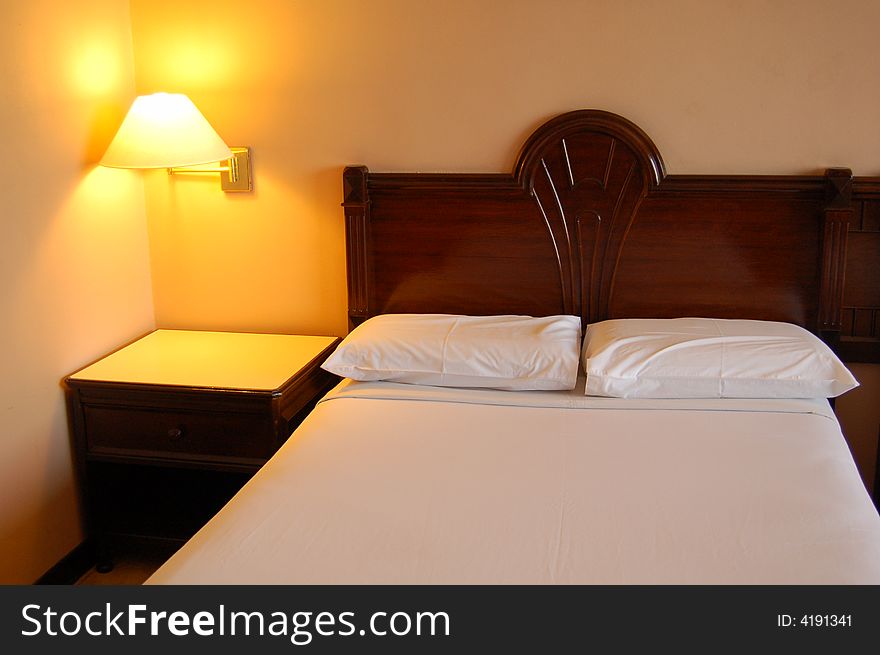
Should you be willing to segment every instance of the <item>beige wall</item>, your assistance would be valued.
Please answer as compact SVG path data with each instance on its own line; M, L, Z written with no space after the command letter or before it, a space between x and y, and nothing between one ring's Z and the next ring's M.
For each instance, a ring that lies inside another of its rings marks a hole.
M850 166L860 175L880 175L880 38L880 3L809 0L724 2L719 0L620 1L404 0L252 0L131 0L138 92L163 90L187 92L230 145L252 145L257 188L251 196L223 196L212 181L148 176L147 193L157 320L162 326L343 333L346 328L340 173L346 163L364 163L376 170L509 171L519 146L531 130L551 115L577 108L602 108L628 116L653 136L672 173L810 173L831 166Z
M0 161L3 236L0 240L0 348L2 352L0 399L0 583L31 583L81 541L81 537L61 383L62 377L119 344L153 328L153 319L142 181L137 178L94 166L131 99L133 80L128 1L103 0L3 2L0 33L4 54L0 61L0 86L3 90L0 125L4 154Z

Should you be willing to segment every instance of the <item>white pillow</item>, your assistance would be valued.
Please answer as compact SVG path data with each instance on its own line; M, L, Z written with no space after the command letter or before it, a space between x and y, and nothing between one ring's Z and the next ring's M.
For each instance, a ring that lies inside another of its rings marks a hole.
M475 316L420 314L386 314L371 318L352 331L321 367L340 376L363 381L381 380L438 386L491 388L507 390L556 390L573 388L577 377L580 336L580 318L575 316L555 316L540 318L521 316Z
M793 324L765 321L683 318L679 319L629 319L611 320L589 325L585 336L582 359L587 378L586 393L590 395L630 398L806 398L835 397L857 386L858 382L826 344L809 332Z

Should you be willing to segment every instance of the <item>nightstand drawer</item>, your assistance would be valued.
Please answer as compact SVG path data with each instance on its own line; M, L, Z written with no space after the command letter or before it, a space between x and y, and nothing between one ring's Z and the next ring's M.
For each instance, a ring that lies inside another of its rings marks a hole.
M272 424L264 415L229 412L220 413L184 410L156 410L94 406L84 406L84 417L87 451L88 455L106 455L128 457L156 457L192 461L239 462L261 463L269 458L277 446L273 441Z

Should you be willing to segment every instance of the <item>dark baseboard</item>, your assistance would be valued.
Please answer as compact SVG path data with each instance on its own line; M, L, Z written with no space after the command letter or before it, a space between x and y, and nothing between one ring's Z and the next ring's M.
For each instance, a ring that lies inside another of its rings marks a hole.
M88 540L79 544L35 582L36 585L69 585L73 584L95 565L95 554L94 549Z
M126 559L132 556L141 557L146 553L152 557L164 560L169 558L185 543L186 539L128 535L113 535L108 537L104 553L110 555L108 562L113 563L117 558ZM40 585L72 585L98 563L97 549L91 541L86 540L72 550L33 584Z

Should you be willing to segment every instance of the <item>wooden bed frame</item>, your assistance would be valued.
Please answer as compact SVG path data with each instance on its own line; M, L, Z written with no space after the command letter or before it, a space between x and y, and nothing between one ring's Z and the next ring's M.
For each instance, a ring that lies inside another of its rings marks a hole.
M824 176L723 176L667 175L659 150L639 127L622 117L604 111L583 110L562 114L541 126L525 141L512 174L420 174L372 173L364 166L347 167L343 174L347 248L349 313L352 326L375 314L398 312L479 314L580 315L584 324L610 318L699 316L789 321L818 333L848 361L880 362L880 178L854 178L848 169L829 169Z

